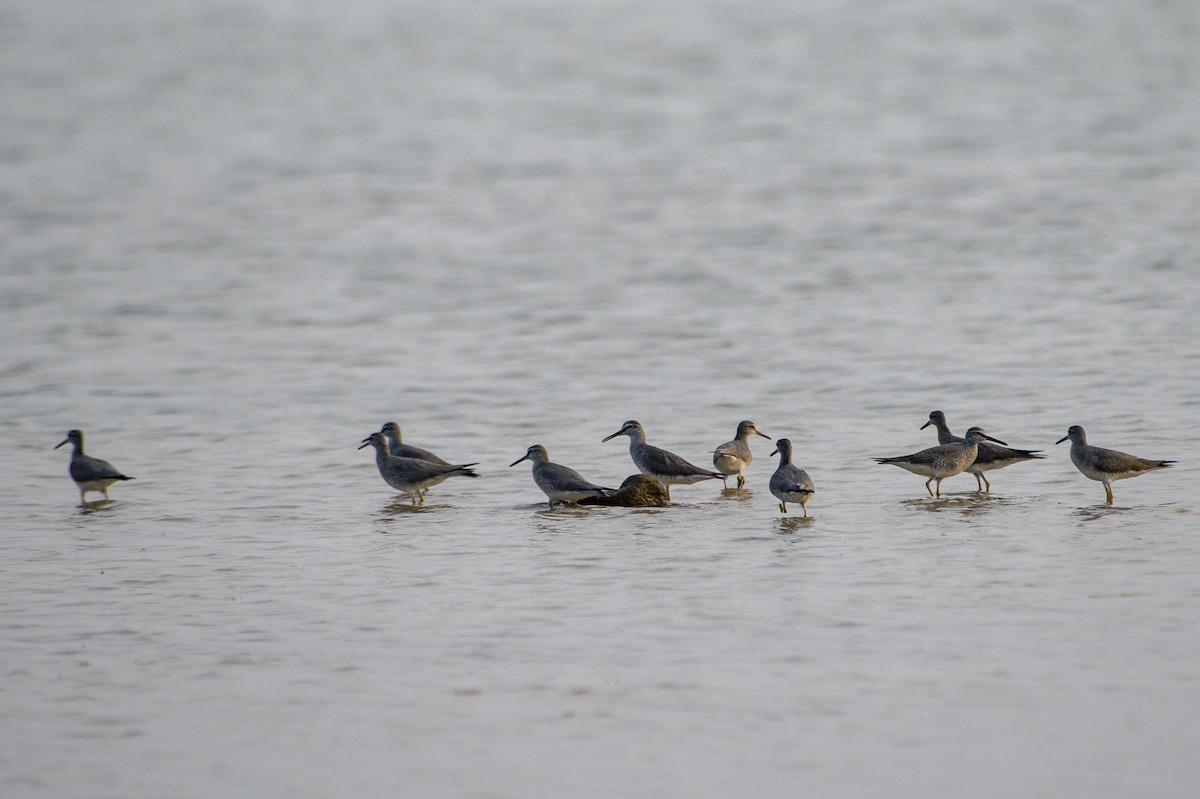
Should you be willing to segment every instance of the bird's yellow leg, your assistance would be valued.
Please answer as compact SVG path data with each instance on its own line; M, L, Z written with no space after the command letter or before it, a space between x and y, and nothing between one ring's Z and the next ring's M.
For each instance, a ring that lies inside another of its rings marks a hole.
M930 484L935 479L931 477L926 483L925 486L930 496L933 497L935 492L930 488ZM939 488L940 490L940 485Z

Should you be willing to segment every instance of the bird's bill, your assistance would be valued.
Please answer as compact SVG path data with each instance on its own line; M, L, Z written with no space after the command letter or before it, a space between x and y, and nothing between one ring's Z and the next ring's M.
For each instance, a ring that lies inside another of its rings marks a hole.
M1071 436L1067 435L1055 442L1057 444L1056 445L1068 440Z
M933 424L933 420L929 420L918 429L922 430Z
M530 454L526 453L526 454L509 465L510 468L528 459Z
M359 447L356 448L360 450L372 444L370 437L362 441Z
M762 431L755 430L756 434L769 440L772 440L771 437L761 432Z
M68 437L54 447L54 449L60 448L62 446L70 442L70 438Z
M1004 446L1008 446L1006 442L986 434L983 435L985 439Z
M621 429L602 439L602 443L606 442L618 436L623 434L624 428Z
M779 453L779 449L777 445L769 454L769 457Z

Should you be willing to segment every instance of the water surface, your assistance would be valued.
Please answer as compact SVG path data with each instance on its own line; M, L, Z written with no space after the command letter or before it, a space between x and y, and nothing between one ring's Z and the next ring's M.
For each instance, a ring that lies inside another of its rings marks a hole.
M0 785L6 797L288 796L1190 796L1198 779L1200 555L1193 507L1200 338L1198 20L1192 2L760 3L280 3L267 0L154 5L107 2L0 4L0 384L7 479L0 508ZM677 486L671 509L547 509L519 456L534 442L597 482L617 485L632 469L623 439L599 441L633 417L655 442L702 464L744 417L792 442L819 489L808 520L780 514L767 490L770 443L757 439L746 492ZM988 497L959 476L933 501L915 476L870 461L934 444L920 426L932 409L1048 457L994 473ZM381 481L360 439L393 418L412 442L478 466L482 479L446 482L414 513ZM1114 508L1052 442L1082 423L1095 443L1181 462L1170 471L1116 484ZM81 507L58 442L69 427L84 428L89 450L138 478L112 488L112 504Z

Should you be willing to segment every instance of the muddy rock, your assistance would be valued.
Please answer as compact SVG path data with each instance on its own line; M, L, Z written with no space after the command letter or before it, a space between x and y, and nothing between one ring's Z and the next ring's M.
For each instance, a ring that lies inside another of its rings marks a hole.
M617 492L606 497L589 497L579 501L579 505L594 505L632 507L662 507L670 504L666 489L654 479L642 474L635 474L626 478Z

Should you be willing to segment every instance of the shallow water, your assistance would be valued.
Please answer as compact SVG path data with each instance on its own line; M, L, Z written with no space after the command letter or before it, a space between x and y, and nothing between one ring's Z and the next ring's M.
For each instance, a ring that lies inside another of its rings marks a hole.
M111 3L0 4L0 367L7 483L0 506L0 788L5 796L1013 796L1190 796L1197 782L1200 561L1193 507L1200 332L1198 14L1192 2L820 3L359 3ZM792 442L818 488L807 519L780 514L767 490L771 443L757 439L746 492L676 486L670 509L547 509L519 456L534 442L595 481L616 486L632 469L624 440L599 441L634 417L651 440L701 464L743 417ZM930 500L917 477L870 461L934 444L922 422L937 407L959 434L972 424L1048 458L991 473L990 496L960 475ZM360 438L394 418L412 442L478 466L482 479L447 481L415 512L380 480ZM1052 442L1082 423L1093 443L1181 461L1171 470L1116 484L1114 508ZM81 507L58 442L71 426L85 430L88 450L138 478L111 488L112 503Z

